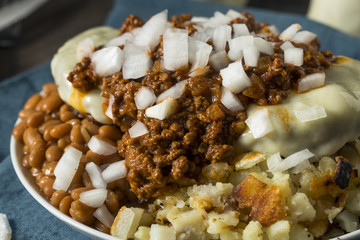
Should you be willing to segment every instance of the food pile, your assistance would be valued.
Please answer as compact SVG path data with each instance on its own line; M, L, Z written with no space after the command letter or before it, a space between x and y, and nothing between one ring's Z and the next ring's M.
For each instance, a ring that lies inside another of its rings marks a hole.
M300 24L292 24L281 33L273 26L255 21L252 14L230 10L225 14L216 12L212 18L196 17L186 14L169 18L166 10L153 16L146 22L130 14L119 31L103 27L83 33L66 43L53 59L52 68L56 84L46 84L41 92L31 97L19 114L20 121L13 131L14 139L24 143L23 166L29 169L42 191L59 210L78 221L102 231L124 239L309 239L334 236L359 229L360 194L358 172L360 163L359 144L353 139L341 148L324 156L305 147L291 153L271 152L248 149L241 137L249 137L255 142L277 132L278 127L270 117L273 113L268 106L285 106L290 100L323 88L332 66L348 61L336 57L329 51L320 51L320 43L315 34L301 29ZM287 121L298 121L300 125L333 117L325 105L308 106L300 102L293 118L287 113L278 113ZM253 105L261 108L252 113Z

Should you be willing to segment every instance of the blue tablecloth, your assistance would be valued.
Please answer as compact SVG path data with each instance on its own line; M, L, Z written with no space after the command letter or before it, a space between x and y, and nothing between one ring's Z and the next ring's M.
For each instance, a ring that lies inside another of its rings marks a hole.
M41 90L41 86L45 83L53 81L50 71L49 60L41 65L31 70L5 80L0 83L0 167L0 213L6 213L13 231L13 239L37 239L88 239L87 237L74 230L48 212L36 202L20 183L12 167L9 152L9 141L12 128L17 117L18 112L29 97L35 93ZM104 25L120 27L125 18L131 13L140 17L145 20L152 15L166 8L169 10L169 15L177 15L183 13L190 13L194 15L207 16L211 16L215 10L225 13L229 7L218 4L198 2L185 0L179 1L173 1L161 0L157 1L141 0L116 0L112 9ZM258 21L266 21L277 26L281 31L292 23L300 23L304 29L317 33L321 41L323 50L331 50L337 55L343 55L358 59L360 59L360 39L346 35L323 25L307 20L302 16L247 8L235 10L245 10L255 15Z

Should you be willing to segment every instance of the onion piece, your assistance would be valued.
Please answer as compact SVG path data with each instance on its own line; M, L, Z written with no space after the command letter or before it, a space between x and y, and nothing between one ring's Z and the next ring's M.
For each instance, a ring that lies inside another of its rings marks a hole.
M188 66L188 35L187 30L170 28L164 33L163 38L163 56L165 69L173 71L183 66Z
M319 72L321 73L316 73L310 74L306 76L299 80L298 89L299 92L302 92L307 91L311 89L323 86L325 83L325 73L323 72Z
M156 95L155 95L153 90L148 87L142 86L137 92L135 95L134 99L137 109L145 109L153 104L156 100Z
M191 20L190 21L192 22L201 24L204 23L210 19L206 17L194 16L192 16Z
M94 189L82 192L79 199L80 201L90 207L96 208L99 207L104 204L105 200L107 196L107 189L103 188L97 188L99 189Z
M316 120L327 117L326 111L325 110L323 106L315 105L306 109L300 110L295 110L295 115L298 121L302 122L302 123Z
M300 29L301 29L301 25L296 23L291 25L283 31L279 36L280 39L284 41L289 40L291 40Z
M260 54L259 50L254 46L250 46L243 49L244 60L245 64L252 67L256 67L258 65L258 61Z
M124 51L123 75L124 79L136 79L145 76L147 72L151 67L152 65L152 61L150 56L149 53L148 47L144 46L139 46L132 43L125 44Z
M279 152L276 153L270 156L267 160L267 165L268 169L270 172L274 172L275 170L282 161L282 159Z
M0 213L0 239L3 240L11 240L12 229L11 228L8 220L6 215L2 213Z
M195 39L196 38L190 37L188 39L188 59L191 64L192 62L192 66L190 72L198 68L201 68L207 65L211 51L212 51L212 46L208 44Z
M293 42L297 43L301 43L308 44L316 38L317 36L316 34L309 31L300 31L302 32L297 32L293 38L292 39Z
M112 39L106 43L104 47L119 46L125 45L125 43L130 42L133 40L134 36L132 33L128 32L126 32L119 36Z
M230 110L235 112L243 110L244 108L237 96L234 94L229 90L224 87L222 89L221 96L221 100L220 100L223 105Z
M311 158L315 156L315 154L311 153L308 149L304 149L289 156L280 162L275 165L271 165L271 172L282 172L294 167ZM269 167L269 163L268 161L268 165Z
M288 48L285 50L284 51L284 62L288 64L291 64L295 66L301 66L303 63L304 56L304 52L302 48L297 48L293 47L295 48Z
M225 51L222 51L215 53L212 55L211 55L209 60L210 64L214 69L214 70L218 72L219 71L224 68L225 68L229 65L230 61L229 57L228 57L226 52Z
M115 97L111 94L109 96L107 111L106 109L105 115L109 117L110 119L114 120L113 114L112 107L115 101Z
M199 31L199 30L195 32L190 36L193 38L200 41L205 43L209 40L211 36L206 32L204 31Z
M90 56L91 62L94 64L95 68L95 72L101 77L103 77L108 76L120 71L121 68L124 60L124 54L122 50L120 48L116 47L109 47L107 48L103 48L97 51L93 52Z
M100 139L95 136L92 136L90 140L87 145L88 145L89 149L93 152L100 155L109 155L113 154L117 152L117 150L116 146L113 145Z
M130 138L134 138L142 136L148 133L150 133L149 132L145 124L139 121L137 121L130 129L129 127L128 133L129 131Z
M311 167L311 165L309 161L310 160L306 160L300 163L296 166L293 168L291 172L295 174L297 174L304 171L306 169Z
M251 35L247 36L242 36L229 40L229 50L228 55L231 61L232 60L233 61L240 60L242 57L243 56L242 51L244 48L252 46L255 44L254 41L254 37Z
M274 50L272 45L269 42L262 38L258 37L254 37L254 43L256 47L260 52L265 54L270 55L274 54Z
M168 17L168 11L167 9L155 15L154 15L140 28L139 32L135 35L134 40L133 40L136 45L144 45L148 47L152 52L158 44L160 37L165 31L168 25L167 19Z
M214 16L208 19L208 21L203 24L206 27L216 28L216 27L221 25L230 23L231 19L231 18L218 11L217 10L214 14Z
M280 47L284 52L285 50L290 48L294 48L294 47L291 43L290 41L285 41Z
M55 180L53 185L53 189L67 191L74 176L79 166L80 160L82 156L82 152L70 146L66 150L58 162L54 170Z
M274 130L274 128L269 116L269 112L267 108L263 108L258 110L246 119L245 122L249 128L254 138L257 139L262 137L266 135Z
M213 41L214 47L216 52L219 51L225 50L226 42L231 39L231 33L232 31L231 26L227 25L220 25L215 28L212 39L213 39Z
M243 24L234 24L232 25L234 33L234 38L242 36L250 35L250 33L246 24L242 23Z
M269 29L270 31L274 36L278 36L280 33L278 29L275 25L271 25L267 27L268 31Z
M189 75L189 77L193 77L200 76L207 74L209 72L210 68L209 66L203 66L205 67L198 68L192 71Z
M154 118L156 119L163 120L168 117L177 112L179 106L176 99L172 97L168 97L156 105L153 106L146 109L145 111L145 115L150 118Z
M158 103L162 101L168 97L173 97L171 98L177 99L181 97L184 92L187 80L183 80L175 84L175 85L161 93L158 97L156 101Z
M90 162L86 164L85 168L91 180L92 184L95 188L106 188L107 185L103 179L101 173L102 175L102 171L100 167L98 166L93 162Z
M92 52L94 52L95 47L94 46L94 41L90 38L85 38L77 44L76 51L77 60L79 61L83 59L82 58L89 56Z
M235 10L231 9L229 9L225 15L226 16L230 18L231 20L239 18L242 19L246 19L246 17L239 12Z
M104 204L97 208L93 215L94 215L95 219L96 218L102 223L106 226L110 228L111 228L112 224L114 221L114 217L109 211L105 204Z
M220 74L222 78L222 85L230 90L234 93L236 94L240 92L245 88L251 86L251 82L249 78L243 68L241 61L237 61L228 65L228 67L220 70Z
M105 182L109 183L119 179L125 178L127 174L127 169L125 165L125 160L123 160L109 164L104 170L103 169L102 176Z

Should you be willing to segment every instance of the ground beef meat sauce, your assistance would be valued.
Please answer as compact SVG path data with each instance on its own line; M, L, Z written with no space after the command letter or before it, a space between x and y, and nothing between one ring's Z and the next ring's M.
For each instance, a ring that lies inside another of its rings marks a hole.
M162 66L163 52L162 36L154 51L149 53L153 62L153 66L144 77L134 80L124 79L121 71L110 76L101 78L95 74L89 58L84 58L69 75L68 80L72 82L74 87L82 91L88 91L102 84L102 95L108 99L111 94L115 99L112 107L115 123L123 133L122 139L118 143L118 149L121 157L126 159L126 166L128 170L127 178L133 192L141 199L147 199L158 196L165 191L173 188L195 184L203 166L212 163L230 161L234 155L233 142L241 135L245 128L246 110L249 104L267 105L280 104L288 96L291 91L296 91L299 79L311 73L322 72L329 67L334 60L333 53L326 51L319 52L320 44L317 37L308 44L291 42L294 47L303 49L303 64L299 67L284 62L284 50L280 47L285 41L280 39L278 35L274 35L269 24L256 22L252 15L244 12L243 17L232 20L229 25L245 23L250 33L257 34L273 44L274 54L270 55L261 53L256 67L250 67L242 61L245 72L251 81L251 85L236 95L245 109L238 111L232 111L226 108L221 102L222 77L219 72L210 66L205 73L197 76L191 76L190 70L191 66L179 68L175 71L168 71ZM138 110L134 100L136 92L143 86L149 87L157 96L173 86L182 80L186 80L185 90L178 100L178 111L164 120L146 117L145 110ZM192 16L188 14L170 18L170 23L174 27L188 30L190 36L197 31L197 23L191 22ZM137 121L144 123L150 133L133 139L129 136L128 129ZM144 24L140 18L130 15L120 29L120 34L130 31ZM213 46L213 42L210 40L206 42ZM229 51L229 43L224 50Z

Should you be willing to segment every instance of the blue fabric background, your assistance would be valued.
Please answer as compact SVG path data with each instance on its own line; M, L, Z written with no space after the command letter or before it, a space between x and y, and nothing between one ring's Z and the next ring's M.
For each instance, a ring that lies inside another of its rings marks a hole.
M69 227L44 209L41 205L36 202L20 183L12 167L9 152L9 142L11 131L19 111L27 99L35 93L41 90L41 86L45 83L53 81L51 76L49 61L31 70L5 80L0 83L0 184L0 213L6 213L13 231L13 240L34 239L89 239L87 237ZM173 1L161 0L157 1L141 0L116 0L105 24L116 27L120 27L125 18L131 13L140 17L145 20L152 15L167 8L170 16L185 13L190 13L194 15L207 16L211 16L214 11L220 11L224 13L228 10L227 6L218 4L187 1ZM281 31L292 23L300 23L304 29L317 33L321 41L323 50L331 50L337 55L343 55L358 59L360 60L360 39L346 35L320 24L310 21L299 15L287 14L256 9L236 9L238 10L245 10L254 14L258 21L267 21L271 24L275 24Z

